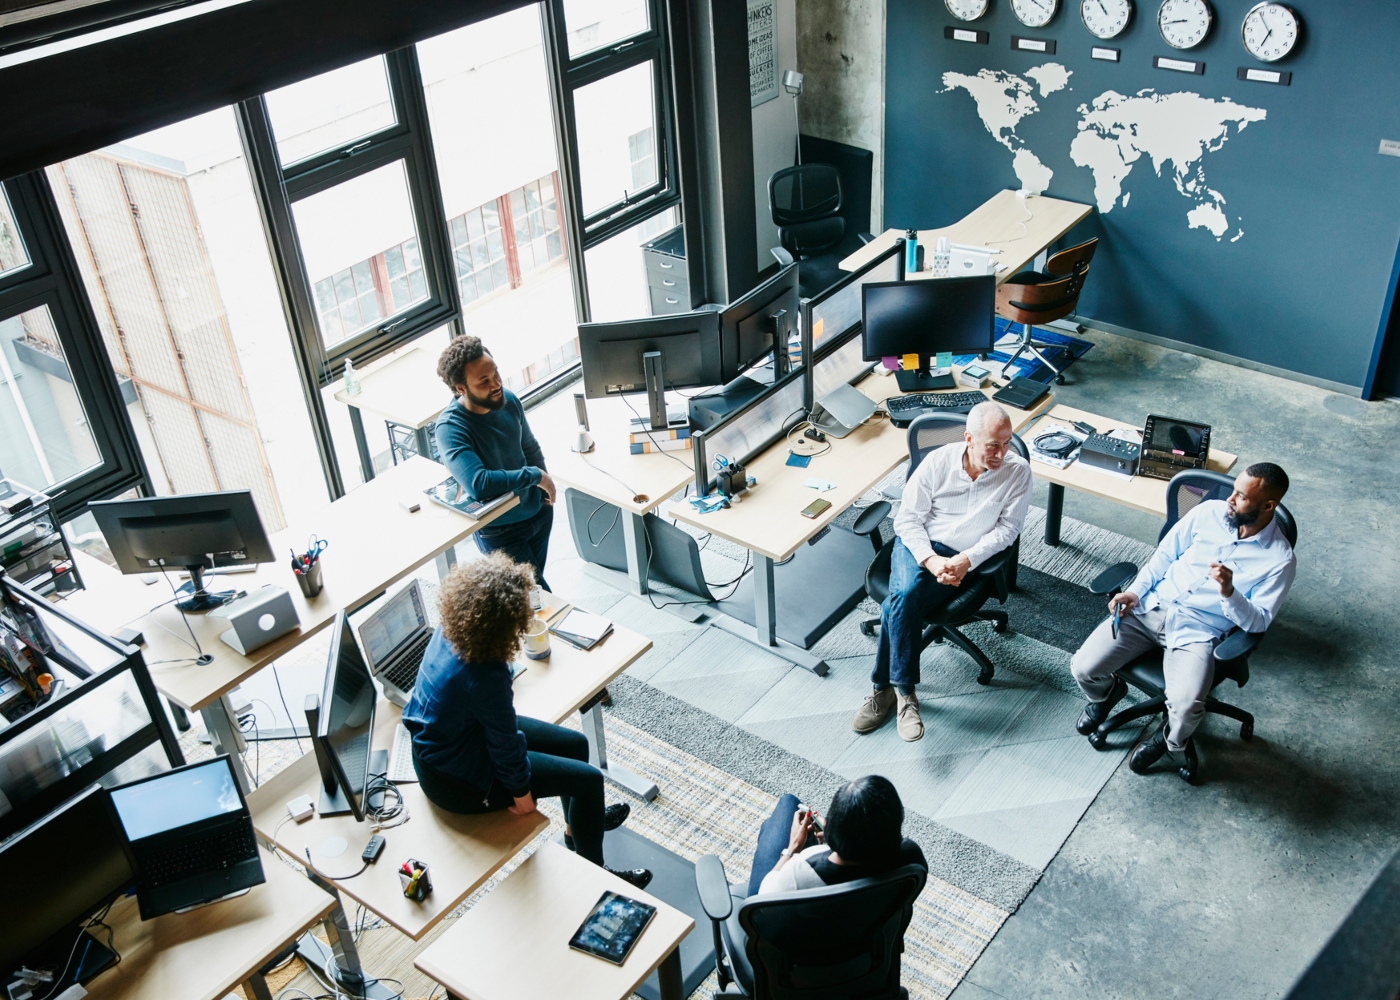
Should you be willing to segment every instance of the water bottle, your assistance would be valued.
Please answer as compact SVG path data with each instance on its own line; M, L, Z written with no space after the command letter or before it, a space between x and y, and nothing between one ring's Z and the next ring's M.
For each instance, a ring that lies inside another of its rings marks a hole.
M908 229L905 235L905 273L916 273L918 269L918 252L919 248L917 231L913 229Z
M344 391L349 395L355 395L359 394L361 390L361 386L351 360L347 358L345 363L344 374Z

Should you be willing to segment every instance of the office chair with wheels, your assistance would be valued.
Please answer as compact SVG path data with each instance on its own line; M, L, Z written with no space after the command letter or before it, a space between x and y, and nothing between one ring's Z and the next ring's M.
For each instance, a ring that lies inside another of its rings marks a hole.
M1012 545L993 556L968 574L960 591L951 601L932 610L924 619L925 627L919 642L920 652L932 643L950 641L970 656L980 667L978 683L988 685L995 671L993 663L979 647L959 631L960 627L975 621L990 621L997 632L1005 632L1009 623L1007 612L983 607L993 597L1003 604L1015 584L1015 569L1019 560L1019 537ZM929 453L937 448L962 441L967 417L960 414L926 414L913 421L908 432L910 455L909 478ZM866 572L866 592L873 601L881 605L888 595L892 553L896 538L881 547ZM882 520L891 509L887 501L879 501L866 510L857 521L857 528L868 519ZM872 637L881 619L877 617L863 621L860 626L863 634ZM1023 458L1029 459L1027 448L1019 436L1013 434L1012 445Z
M729 886L719 857L707 854L696 861L696 881L701 903L712 924L720 989L714 997L745 997L756 1000L907 1000L908 993L899 985L903 936L911 920L913 903L925 885L927 874L921 866L907 865L881 876L816 889L746 898L747 886Z
M823 163L811 163L781 169L771 175L768 185L771 219L778 228L781 245L799 264L799 294L811 298L840 277L839 261L843 255L838 252L847 234L846 220L841 214L844 204L840 175L835 166Z
M1166 699L1162 649L1154 648L1119 669L1118 676L1148 697L1145 701L1120 711L1106 719L1087 738L1096 749L1106 749L1108 734L1132 721L1166 712ZM1234 480L1227 476L1204 470L1189 470L1176 474L1168 484L1166 520L1159 534L1159 542L1179 519L1202 501L1228 499L1234 488ZM1265 633L1248 633L1236 627L1220 639L1214 649L1215 665L1212 690L1228 679L1243 687L1249 680L1249 657L1259 645ZM1135 563L1123 562L1108 568L1089 584L1090 593L1111 596L1120 592L1132 582L1139 570ZM1254 718L1248 711L1207 696L1205 713L1222 715L1241 722L1240 736L1245 742L1253 738ZM1280 504L1273 513L1290 545L1296 547L1297 533L1296 519L1284 505ZM1200 772L1193 736L1185 750L1186 764L1179 769L1183 779L1192 782Z
M1015 352L1002 369L1003 378L1010 366L1024 353L1029 352L1054 373L1058 383L1064 384L1063 373L1039 349L1059 346L1034 340L1033 330L1036 325L1042 325L1074 313L1098 240L1094 239L1061 251L1048 258L1045 272L1023 271L1008 279L997 291L996 313L1009 321L1022 323L1022 336Z

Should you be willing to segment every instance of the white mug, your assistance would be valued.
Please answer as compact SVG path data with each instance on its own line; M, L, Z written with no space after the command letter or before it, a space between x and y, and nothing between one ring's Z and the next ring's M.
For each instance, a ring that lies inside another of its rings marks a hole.
M541 660L550 657L550 638L548 626L544 620L533 616L524 634L524 649L526 657L533 660Z

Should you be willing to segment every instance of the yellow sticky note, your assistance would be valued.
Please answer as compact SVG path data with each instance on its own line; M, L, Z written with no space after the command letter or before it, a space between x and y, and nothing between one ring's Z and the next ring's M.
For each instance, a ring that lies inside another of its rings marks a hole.
M902 362L904 370L911 371L918 369L920 366L920 356L916 353L903 354Z
M816 344L820 342L822 338L824 330L824 318L815 318L812 323L813 343Z

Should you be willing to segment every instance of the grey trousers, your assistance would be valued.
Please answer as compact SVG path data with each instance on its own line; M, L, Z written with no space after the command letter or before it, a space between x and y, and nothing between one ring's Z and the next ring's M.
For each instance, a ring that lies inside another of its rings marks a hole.
M1112 637L1111 620L1106 619L1095 629L1072 658L1071 669L1076 682L1090 701L1104 701L1112 691L1115 672L1138 655L1156 646L1165 650L1163 663L1168 713L1167 745L1171 751L1181 751L1205 714L1205 702L1212 686L1214 664L1212 643L1202 641L1172 644L1165 633L1166 612L1159 608L1139 614L1127 614L1121 620L1117 640Z

